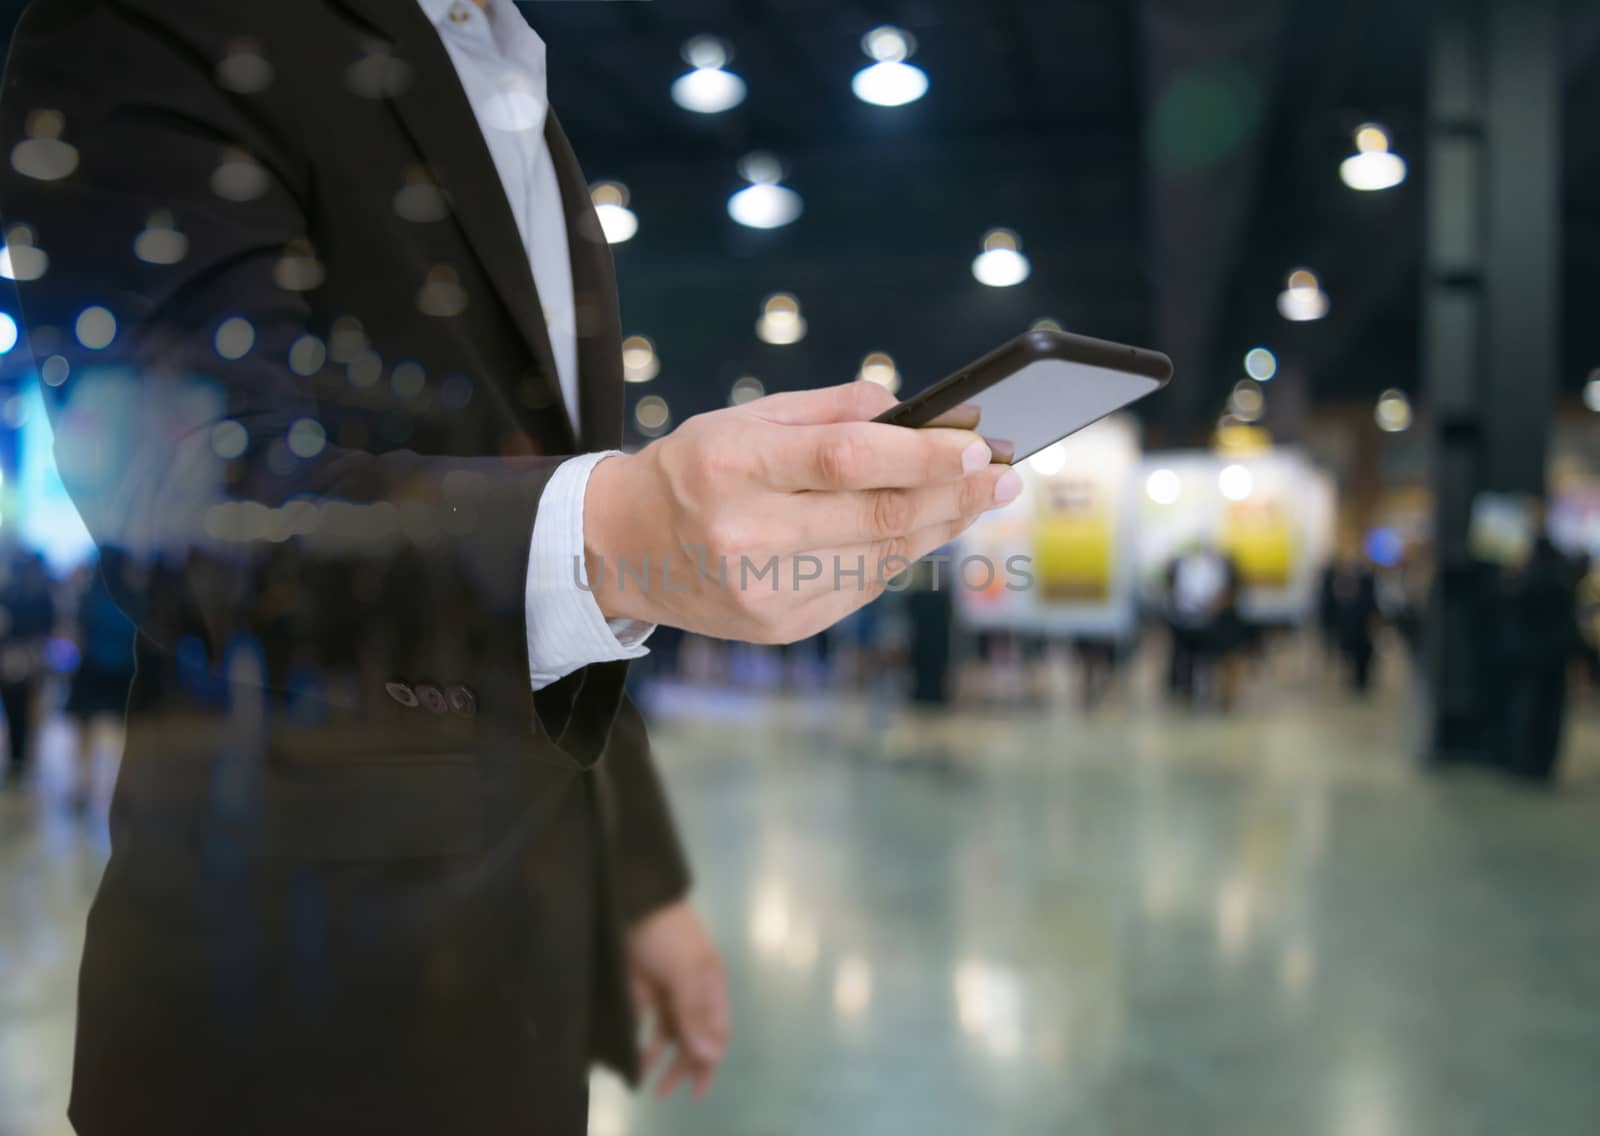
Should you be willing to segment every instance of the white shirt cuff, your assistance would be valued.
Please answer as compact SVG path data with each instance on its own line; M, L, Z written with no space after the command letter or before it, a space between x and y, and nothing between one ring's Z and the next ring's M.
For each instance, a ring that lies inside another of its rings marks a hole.
M637 658L649 653L643 644L656 625L630 620L606 620L590 590L585 563L583 523L586 489L593 467L619 450L582 455L563 462L549 479L540 499L533 530L525 592L525 607L531 688L536 691L581 668L594 663Z

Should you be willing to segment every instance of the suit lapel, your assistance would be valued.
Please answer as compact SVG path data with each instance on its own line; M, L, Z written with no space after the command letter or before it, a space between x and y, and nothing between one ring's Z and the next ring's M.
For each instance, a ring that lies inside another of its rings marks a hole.
M471 107L441 40L415 0L337 0L392 40L399 58L410 66L409 83L390 100L434 177L450 198L455 220L492 281L511 318L534 356L537 370L533 378L547 404L561 405L561 392L555 362L535 284L517 224L500 186L500 179Z
M566 222L573 278L579 372L579 418L586 449L615 449L621 442L623 397L620 318L612 257L579 164L553 110L547 116L546 137L559 182Z

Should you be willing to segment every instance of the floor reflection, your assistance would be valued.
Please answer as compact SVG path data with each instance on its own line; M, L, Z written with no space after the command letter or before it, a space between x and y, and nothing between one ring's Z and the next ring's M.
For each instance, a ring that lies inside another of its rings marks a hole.
M865 702L664 694L656 741L698 865L701 900L726 952L736 1005L735 1042L719 1085L704 1104L633 1099L608 1080L596 1081L591 1129L597 1136L735 1133L1303 1133L1362 1136L1599 1131L1600 968L1600 731L1592 717L1576 726L1568 790L1551 798L1471 775L1429 779L1411 768L1402 697L1355 709L1314 681L1286 681L1231 719L1131 705L1086 718L1067 711L966 711L936 728L941 761L923 762L930 729ZM65 1093L79 927L104 854L102 834L48 800L65 737L47 737L45 797L0 799L0 1133L55 1136Z

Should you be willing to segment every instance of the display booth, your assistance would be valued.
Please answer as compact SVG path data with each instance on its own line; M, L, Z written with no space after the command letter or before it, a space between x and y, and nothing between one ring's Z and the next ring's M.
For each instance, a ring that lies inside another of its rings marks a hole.
M984 515L956 544L956 559L945 572L956 593L958 614L967 625L980 629L1113 639L1131 636L1136 624L1136 585L1133 567L1136 472L1139 460L1138 425L1127 415L1104 419L1018 465L1024 488L1013 506Z
M1322 571L1333 552L1336 524L1336 491L1333 479L1292 448L1273 448L1245 455L1220 454L1209 450L1157 452L1145 456L1138 470L1136 562L1140 588L1151 605L1159 603L1168 566L1181 552L1196 547L1213 547L1231 557L1242 579L1241 614L1257 622L1299 622L1312 612Z

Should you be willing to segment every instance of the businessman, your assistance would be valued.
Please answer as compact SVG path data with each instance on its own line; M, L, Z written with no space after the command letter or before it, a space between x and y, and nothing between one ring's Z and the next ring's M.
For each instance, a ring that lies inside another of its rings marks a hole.
M112 810L112 855L88 922L70 1117L80 1133L584 1133L589 1064L705 1089L729 1043L726 1001L718 956L688 901L689 873L623 674L655 625L768 643L809 636L877 594L886 562L916 559L1017 493L1017 481L967 429L907 431L870 423L891 399L864 383L785 394L695 418L639 454L621 455L620 331L611 262L577 162L546 97L543 43L508 0L36 0L16 30L2 96L4 258L55 422L58 465L95 540L140 561L141 571L110 582L139 629L124 763ZM810 559L867 566L861 573L799 571Z

